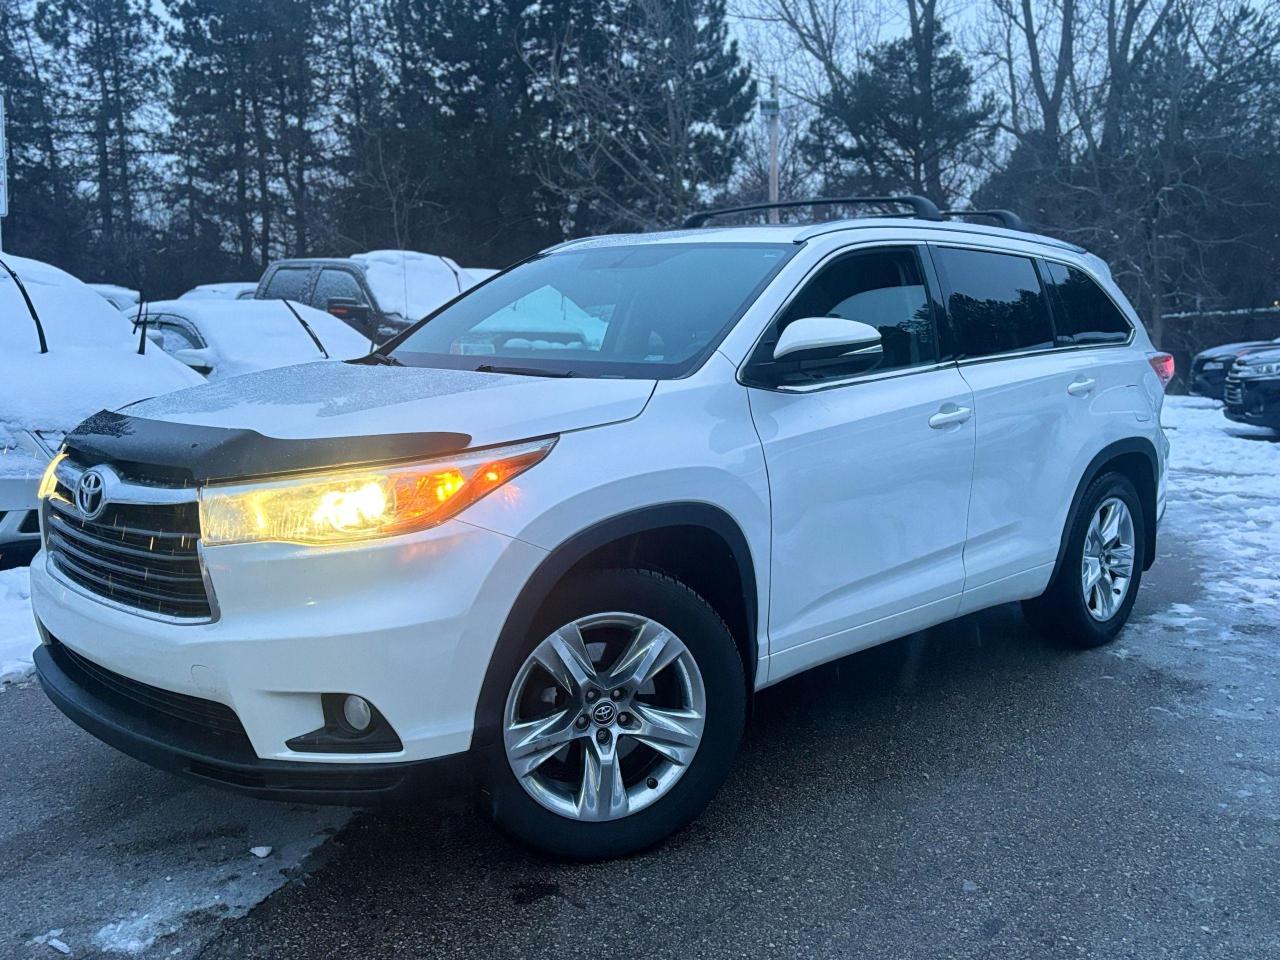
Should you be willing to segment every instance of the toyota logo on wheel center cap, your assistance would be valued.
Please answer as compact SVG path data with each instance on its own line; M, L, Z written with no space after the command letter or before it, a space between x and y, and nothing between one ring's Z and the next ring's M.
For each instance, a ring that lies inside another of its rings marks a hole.
M616 716L616 709L613 703L608 700L603 700L595 706L592 712L593 718L598 725L604 726L613 723Z
M104 492L106 484L106 479L102 471L97 468L91 468L82 474L77 484L74 495L76 505L83 517L89 520L96 519L104 510L106 503Z

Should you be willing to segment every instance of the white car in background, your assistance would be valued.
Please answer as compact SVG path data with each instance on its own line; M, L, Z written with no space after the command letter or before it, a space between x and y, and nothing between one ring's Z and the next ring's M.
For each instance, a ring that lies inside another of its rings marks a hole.
M28 561L38 547L37 494L39 479L66 432L93 413L202 382L198 375L160 350L137 354L137 341L108 301L70 274L43 262L5 254L1 259L18 275L40 322L33 320L19 287L7 271L0 268L0 430L0 568ZM41 353L41 330L47 351Z
M250 282L231 282L215 283L199 285L180 295L179 299L183 300L196 299L234 300L252 299L258 285L256 281Z
M106 283L93 283L86 286L105 299L118 310L125 311L136 307L141 298L139 291L119 285Z
M181 299L146 303L144 310L148 339L165 352L207 378L220 379L270 368L328 359L352 359L367 355L372 348L370 341L341 320L305 305L274 301Z

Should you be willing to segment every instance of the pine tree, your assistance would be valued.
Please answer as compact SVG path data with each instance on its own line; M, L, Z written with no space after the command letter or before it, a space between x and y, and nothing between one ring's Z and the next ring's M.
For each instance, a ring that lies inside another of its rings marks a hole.
M831 88L818 102L818 114L803 145L811 161L824 171L828 189L876 194L906 191L925 195L947 206L965 189L982 151L993 140L996 103L990 93L975 100L972 72L940 26L923 36L901 38L876 45L866 54L866 66Z
M73 178L58 131L58 113L48 80L54 55L36 36L30 8L16 0L0 0L0 21L6 25L0 33L0 95L4 96L7 120L9 211L4 221L4 246L77 272L87 266L83 245L78 240L84 229L85 210L73 191Z

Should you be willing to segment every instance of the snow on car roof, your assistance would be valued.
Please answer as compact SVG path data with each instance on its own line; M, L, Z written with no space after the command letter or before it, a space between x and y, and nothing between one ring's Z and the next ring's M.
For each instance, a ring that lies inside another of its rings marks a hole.
M450 258L414 251L377 250L354 255L350 259L364 266L366 279L381 309L385 312L398 314L409 322L417 321L475 284L475 280Z
M234 299L243 292L256 290L258 284L256 280L247 282L224 282L199 285L181 294L178 299L186 300L191 299Z
M278 300L238 300L197 298L155 302L148 305L149 315L155 320L167 314L184 318L195 327L214 354L212 363L218 378L321 359L321 355L314 342L285 303ZM312 329L332 359L351 359L367 355L373 347L368 339L338 318L300 303L289 302Z
M2 259L20 276L39 315L48 342L48 352L41 355L35 326L15 284L6 272L0 271L0 424L11 429L67 431L92 413L201 382L200 376L158 350L139 355L129 322L107 300L70 274L42 262L5 254Z

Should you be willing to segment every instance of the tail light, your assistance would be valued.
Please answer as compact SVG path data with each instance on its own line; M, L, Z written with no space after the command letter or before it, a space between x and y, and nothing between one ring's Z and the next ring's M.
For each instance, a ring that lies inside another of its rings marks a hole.
M1175 375L1175 358L1169 353L1158 352L1149 354L1148 359L1153 370L1161 382L1162 388L1166 388Z

